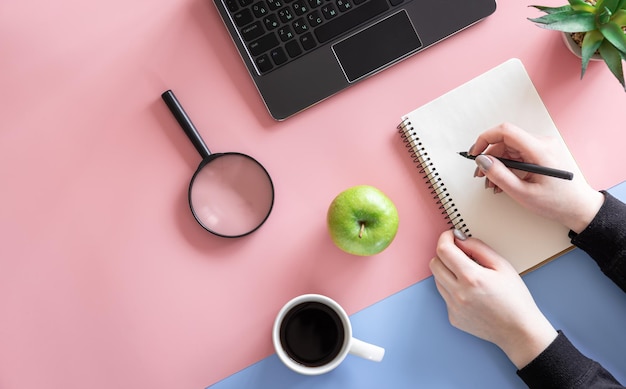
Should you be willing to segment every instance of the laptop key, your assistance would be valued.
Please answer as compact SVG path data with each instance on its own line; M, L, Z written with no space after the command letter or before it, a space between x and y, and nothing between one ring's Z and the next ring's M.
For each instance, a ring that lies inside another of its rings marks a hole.
M266 54L263 55L255 59L256 64L260 72L264 73L272 69L273 66L269 58Z
M242 37L248 42L249 42L263 35L264 34L264 30L260 21L251 24L245 27L241 30L242 34Z
M281 9L278 13L280 19L283 23L287 23L292 20L294 19L294 17L289 8L286 7L286 8Z
M269 12L267 7L263 1L259 1L261 2L256 3L251 7L254 14L257 18L260 18L264 16Z
M310 13L309 13L306 18L309 23L310 27L315 27L322 23L323 21L318 11L314 11Z
M292 26L294 30L297 34L301 34L306 32L310 29L309 28L304 19L305 18L301 18L296 20L292 23Z
M336 3L337 6L340 11L343 12L347 11L351 9L352 9L352 5L349 1L345 0L337 0Z
M316 46L316 42L311 33L306 33L300 37L300 42L305 50L310 50Z
M308 9L304 1L305 0L297 0L296 2L292 4L293 9L297 16L300 16L304 14L308 11Z
M325 24L321 25L315 30L315 34L319 42L322 43L326 42L336 37L386 11L390 8L386 0L371 0L347 13L334 18Z
M239 5L238 7L236 0L226 0L225 3L230 12L234 12L238 10L239 9Z
M278 47L270 51L270 56L276 65L280 65L284 63L288 60L288 58L284 51L281 47Z
M267 30L271 30L278 27L280 24L277 19L276 15L272 14L263 19L263 22Z
M268 0L267 3L270 9L270 10L274 11L283 6L283 4L281 0Z
M285 44L285 48L287 52L291 58L295 58L296 57L302 53L302 50L299 45L297 40L293 39Z
M336 10L332 4L327 4L321 8L322 13L327 20L331 19L336 16L338 15L338 11Z
M250 51L253 56L257 56L279 45L279 41L275 34L272 32L266 35L265 35L250 43L249 46Z
M294 34L289 26L282 26L284 27L280 27L277 31L279 37L282 42L286 42L295 37L295 34Z
M238 27L242 27L246 25L254 20L253 16L249 9L242 9L241 11L234 14L233 17L235 22Z

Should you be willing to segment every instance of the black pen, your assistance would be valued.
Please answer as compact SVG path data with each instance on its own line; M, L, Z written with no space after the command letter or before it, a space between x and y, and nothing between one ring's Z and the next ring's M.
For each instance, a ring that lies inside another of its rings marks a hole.
M513 169L549 176L569 180L573 180L573 174L572 172L556 169L542 166L534 164L521 162L503 158L493 157L499 160L506 166ZM466 158L474 160L477 157L465 152L459 152L460 155Z

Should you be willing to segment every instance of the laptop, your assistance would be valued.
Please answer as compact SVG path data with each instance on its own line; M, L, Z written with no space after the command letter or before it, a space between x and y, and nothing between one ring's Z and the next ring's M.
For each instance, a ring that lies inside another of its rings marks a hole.
M492 14L496 8L496 0L213 0L271 116L277 120L283 120L315 104L468 27Z

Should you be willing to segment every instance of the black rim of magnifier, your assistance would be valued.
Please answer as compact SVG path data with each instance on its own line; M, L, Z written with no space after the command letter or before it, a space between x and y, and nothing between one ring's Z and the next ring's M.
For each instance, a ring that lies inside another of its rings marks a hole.
M237 152L229 152L212 154L200 135L195 126L174 94L171 90L166 90L161 96L171 112L190 140L202 158L202 160L191 179L188 190L188 203L191 211L195 219L200 226L207 231L217 236L227 238L233 238L242 237L250 234L260 228L268 218L273 208L275 194L273 182L269 173L261 163L249 155ZM228 156L232 156L236 155L248 158L259 166L265 174L270 185L271 193L271 202L266 214L256 227L244 233L236 235L228 235L220 233L207 227L198 217L194 209L191 198L191 191L195 180L198 174L205 165L218 158Z
M274 200L274 186L268 171L255 159L249 155L237 152L227 152L223 153L213 153L208 161L203 161L194 174L190 183L188 191L188 202L192 213L197 222L206 230L215 235L226 238L236 238L248 235L260 228L268 218L273 208ZM193 207L191 197L191 191L195 180L198 174L206 164L216 159L231 156L239 156L247 158L256 163L257 166L260 167L265 174L270 185L271 193L271 201L266 214L260 222L252 229L240 234L234 235L228 235L220 233L204 225L196 213L195 209Z

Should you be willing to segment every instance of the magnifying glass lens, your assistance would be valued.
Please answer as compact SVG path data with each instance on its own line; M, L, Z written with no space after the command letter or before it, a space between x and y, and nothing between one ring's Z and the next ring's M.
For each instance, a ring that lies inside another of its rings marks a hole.
M272 208L274 195L272 182L266 170L255 160L247 155L235 153L225 153L214 158L196 171L191 183L189 197L191 208L198 222L210 231L222 236L233 237L244 235L253 231L261 225L268 216Z

